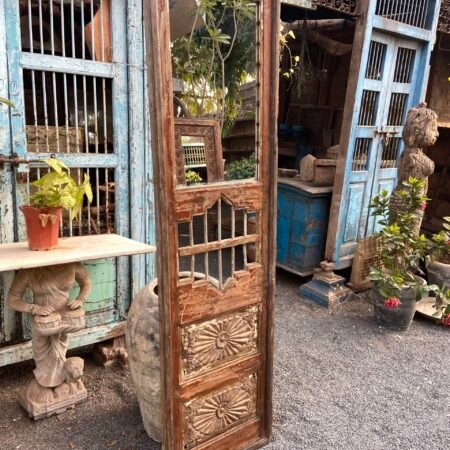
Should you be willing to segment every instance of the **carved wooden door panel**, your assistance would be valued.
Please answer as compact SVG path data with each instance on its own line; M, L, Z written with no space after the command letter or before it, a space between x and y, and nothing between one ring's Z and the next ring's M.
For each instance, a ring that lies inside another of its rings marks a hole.
M202 118L196 118L190 130L188 118L174 126L171 85L172 77L169 44L169 12L167 1L147 2L146 17L150 100L157 197L158 239L158 289L162 321L162 364L163 446L168 449L233 449L254 448L267 442L271 432L272 339L274 272L274 243L276 131L278 52L278 4L271 0L253 2L254 37L253 50L255 60L253 77L256 81L255 122L255 159L257 163L254 177L237 181L223 181L223 160L228 154L220 155L220 139L215 139L217 127L211 119L206 120L201 131ZM185 181L185 175L192 167L203 181L188 185ZM187 164L201 154L200 148L204 148L204 155L197 160L198 166Z

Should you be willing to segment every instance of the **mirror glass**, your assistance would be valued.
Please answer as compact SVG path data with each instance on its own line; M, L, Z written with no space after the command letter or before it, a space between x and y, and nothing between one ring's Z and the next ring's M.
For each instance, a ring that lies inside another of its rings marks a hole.
M257 39L258 3L250 0L170 0L170 15L174 111L175 119L177 174L178 187L194 187L199 184L256 178L257 173L258 99L258 44Z

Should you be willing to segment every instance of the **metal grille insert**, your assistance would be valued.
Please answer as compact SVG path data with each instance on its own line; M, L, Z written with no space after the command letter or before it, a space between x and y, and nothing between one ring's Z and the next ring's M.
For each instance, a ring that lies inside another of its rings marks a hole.
M375 41L371 41L369 52L369 56L368 61L365 78L369 79L376 80L382 80L384 63L387 45Z
M27 147L29 152L72 153L112 153L113 130L112 121L112 84L110 79L95 77L24 69L23 73L26 120Z
M363 171L367 171L368 169L369 154L371 145L372 139L368 138L357 138L355 141L355 146L353 156L352 167L352 171L357 172Z
M377 108L378 104L379 92L375 91L365 90L363 92L360 111L358 124L362 126L374 126L377 114Z
M407 104L408 94L398 93L392 93L391 98L389 109L388 119L387 124L389 126L401 126L404 120L406 109Z
M428 0L377 0L376 14L385 18L421 28L427 28L428 24L427 23L428 10L430 6L433 7L433 3Z
M178 223L179 273L189 273L193 281L199 279L199 274L203 274L200 279L212 280L218 289L223 289L228 279L232 277L237 271L245 270L248 263L258 260L257 251L259 237L257 233L257 212L250 212L244 209L236 209L221 198L215 205L207 210L206 214L193 217L192 221Z
M397 167L398 158L401 142L401 138L398 137L394 138L390 138L387 144L383 144L381 163L381 169L393 168Z
M20 5L22 50L28 52L45 54L105 62L112 62L112 54L110 24L110 0L105 0L18 0Z
M395 70L394 77L394 82L405 83L410 83L415 60L415 56L416 52L414 49L399 47L397 57Z

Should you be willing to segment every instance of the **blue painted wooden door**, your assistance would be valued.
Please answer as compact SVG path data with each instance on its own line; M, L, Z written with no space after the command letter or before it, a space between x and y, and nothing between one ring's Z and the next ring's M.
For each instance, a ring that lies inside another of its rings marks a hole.
M144 64L142 2L138 0L93 0L89 2L55 2L0 0L0 60L9 62L0 66L0 95L11 99L15 107L10 112L5 108L0 108L0 154L10 157L15 156L30 162L17 166L6 164L0 171L0 212L2 219L0 243L26 239L23 217L18 208L25 203L30 191L30 183L44 174L46 169L39 161L53 155L65 162L74 178L80 181L88 173L94 193L94 202L89 206L85 205L80 216L72 221L67 213L62 220L61 235L66 236L114 232L148 242L152 229L150 203L144 200L152 194L147 180L151 171L151 161L145 157L147 125L144 98ZM137 256L131 263L135 269L131 278L128 258L95 261L87 264L95 288L86 305L88 326L108 324L125 319L132 292L148 281L148 273L152 271L152 262ZM15 324L16 318L3 303L13 274L0 275L0 343L29 338L27 318L24 319L22 336ZM133 133L129 133L129 123L133 128ZM130 180L130 168L135 176Z
M327 258L335 262L337 268L350 267L358 239L373 234L377 227L376 219L370 215L370 201L382 188L392 191L397 175L397 161L403 149L402 135L404 119L408 110L423 99L428 77L428 65L435 31L439 2L431 1L394 2L390 0L371 1L368 14L359 19L359 27L365 27L359 74L354 80L355 86L349 84L348 89L355 89L354 103L345 105L353 111L352 123L348 134L341 137L341 143L347 150L338 162L338 175L333 195L331 219L327 247Z

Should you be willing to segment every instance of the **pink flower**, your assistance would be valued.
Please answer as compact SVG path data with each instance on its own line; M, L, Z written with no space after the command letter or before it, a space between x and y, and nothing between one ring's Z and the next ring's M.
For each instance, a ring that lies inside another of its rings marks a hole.
M388 299L384 300L384 305L386 308L393 309L398 308L400 304L400 302L399 298L393 296Z
M450 314L447 314L447 315L443 317L442 322L443 326L449 326L450 328Z
M425 210L427 206L427 202L426 201L422 201L420 205L420 208L423 210Z

